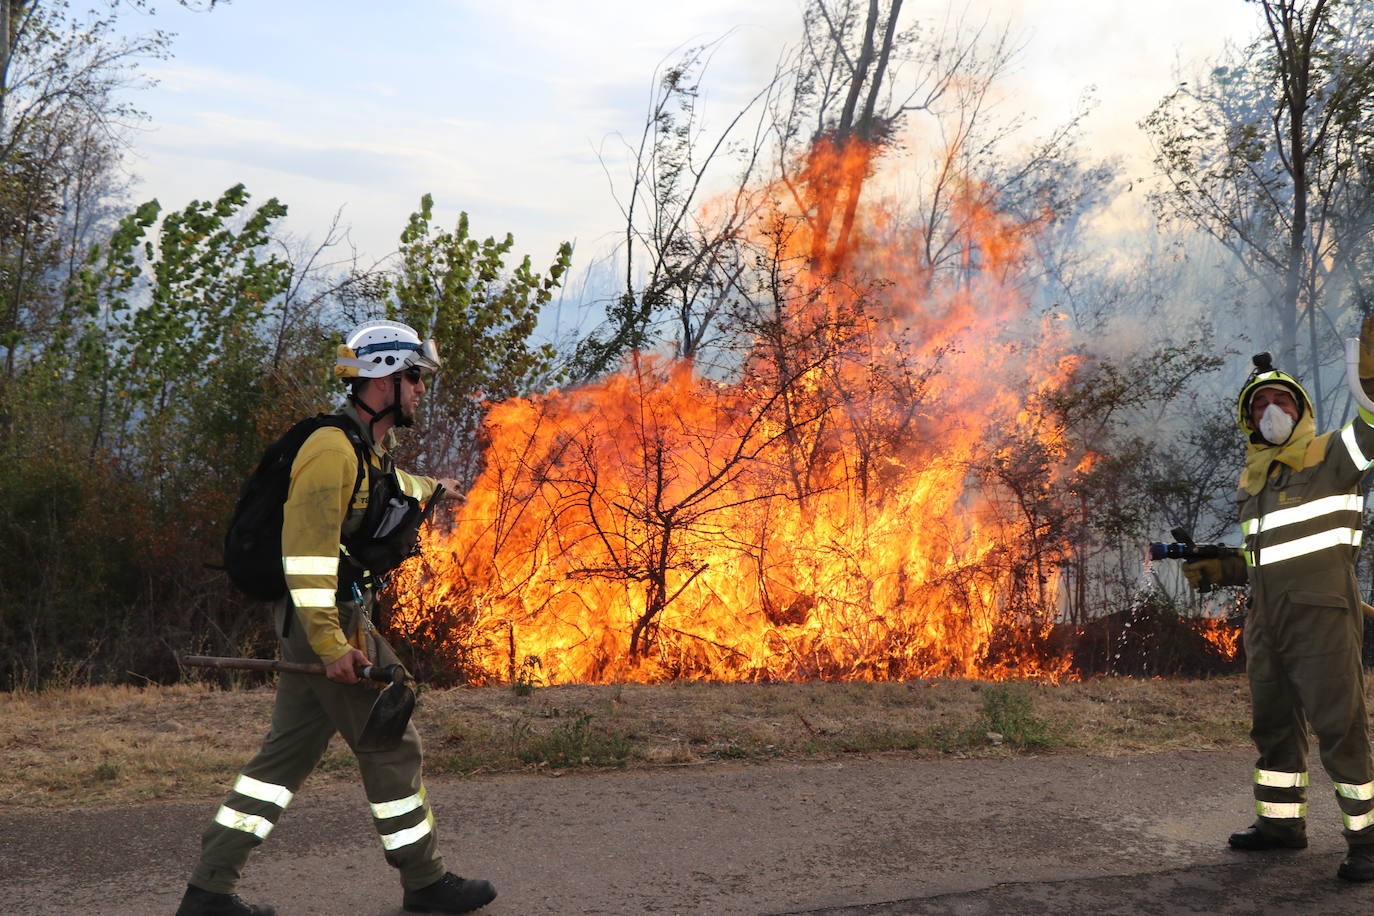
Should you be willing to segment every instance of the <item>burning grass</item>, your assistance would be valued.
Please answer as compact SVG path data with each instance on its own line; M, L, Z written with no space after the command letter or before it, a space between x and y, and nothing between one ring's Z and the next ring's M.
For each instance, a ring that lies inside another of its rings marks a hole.
M1056 685L945 680L760 684L704 682L538 687L522 691L498 687L424 691L417 714L432 778L509 772L555 772L574 767L672 767L891 752L920 757L1037 754L1117 755L1171 750L1247 747L1248 696L1242 675L1202 680L1145 680L1106 678ZM274 694L271 688L220 691L199 684L144 688L98 687L11 694L0 707L0 773L9 807L62 808L123 805L158 799L217 797L254 750L267 728ZM336 739L311 784L356 778L351 754Z

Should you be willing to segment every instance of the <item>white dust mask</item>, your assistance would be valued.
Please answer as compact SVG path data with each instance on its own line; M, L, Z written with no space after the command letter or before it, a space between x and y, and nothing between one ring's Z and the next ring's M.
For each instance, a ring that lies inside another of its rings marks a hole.
M1265 440L1275 445L1282 445L1288 440L1292 433L1295 425L1295 421L1290 414L1277 404L1269 404L1260 418L1258 426L1259 431Z

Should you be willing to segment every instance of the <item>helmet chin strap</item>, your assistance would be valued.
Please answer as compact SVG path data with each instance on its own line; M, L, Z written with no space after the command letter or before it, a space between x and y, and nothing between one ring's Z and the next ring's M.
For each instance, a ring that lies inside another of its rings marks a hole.
M405 415L401 409L401 379L402 373L393 373L393 403L386 411L393 411L397 414L394 426L404 428L413 427L414 417Z
M393 383L393 400L388 406L379 410L374 410L353 392L349 393L349 399L356 405L358 409L372 417L369 421L369 432L375 441L376 437L372 429L375 424L390 414L395 413L396 418L392 426L401 427L412 427L414 418L404 416L400 409L401 399L401 373L396 373L391 376Z

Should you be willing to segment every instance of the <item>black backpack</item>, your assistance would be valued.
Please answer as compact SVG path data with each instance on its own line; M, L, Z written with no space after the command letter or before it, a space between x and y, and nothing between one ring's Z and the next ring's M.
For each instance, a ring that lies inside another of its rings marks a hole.
M311 434L324 427L335 427L344 431L358 452L358 473L350 499L350 506L367 471L366 447L354 421L345 416L321 414L299 422L266 449L256 469L244 484L225 535L224 550L224 567L234 585L249 597L262 600L276 600L288 593L282 563L281 540L284 504L288 494L292 464L300 448Z

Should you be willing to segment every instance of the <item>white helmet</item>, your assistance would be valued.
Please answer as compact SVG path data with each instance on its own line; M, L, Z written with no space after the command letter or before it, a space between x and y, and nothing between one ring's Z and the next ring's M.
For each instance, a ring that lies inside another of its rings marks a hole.
M431 372L438 371L441 363L434 340L421 342L416 332L409 326L399 322L383 320L375 320L363 323L350 332L338 350L335 373L338 378L374 378L390 376L412 366Z

